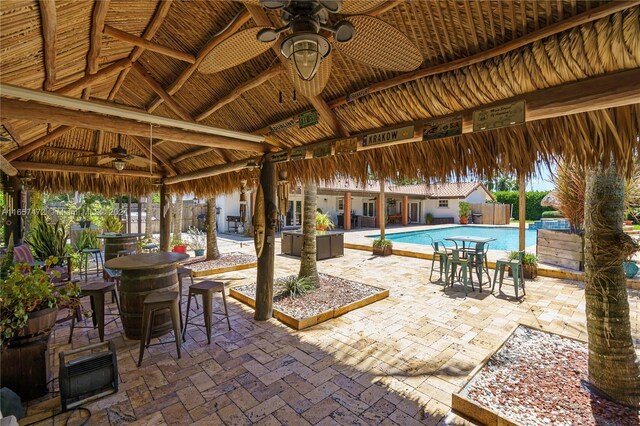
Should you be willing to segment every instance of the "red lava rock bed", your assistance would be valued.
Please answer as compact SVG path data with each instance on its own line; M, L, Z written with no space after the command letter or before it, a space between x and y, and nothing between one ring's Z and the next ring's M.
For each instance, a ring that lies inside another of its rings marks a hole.
M296 319L302 319L311 317L336 308L350 304L382 291L382 289L365 284L319 273L320 283L317 288L305 294L292 298L286 295L286 290L283 284L288 277L277 278L274 283L274 307L289 316ZM256 283L234 287L234 290L255 300Z
M585 343L523 326L519 326L503 346L462 390L461 395L496 412L505 418L524 425L638 425L640 420L640 412L591 393L584 385L587 379L588 348Z
M204 257L196 257L183 263L184 266L189 268L196 272L204 271L226 267L247 264L256 262L257 258L254 256L246 254L234 252L235 253L229 253L221 254L220 258L216 260L211 260L207 261Z

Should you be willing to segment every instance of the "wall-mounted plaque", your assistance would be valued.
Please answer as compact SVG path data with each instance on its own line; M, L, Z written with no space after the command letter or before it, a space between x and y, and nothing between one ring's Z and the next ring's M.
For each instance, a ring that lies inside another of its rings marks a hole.
M357 146L358 138L352 137L353 138L344 139L336 141L336 145L335 150L336 155L341 154L348 154L353 153L357 151Z
M313 110L311 111L310 111L299 114L298 118L299 126L300 129L314 125L318 123L318 115L317 111Z
M271 132L275 132L286 129L292 127L296 124L296 120L295 116L290 118L286 119L269 126L269 128Z
M320 144L313 147L313 158L320 158L330 156L332 152L332 146L330 142Z
M288 151L280 151L272 154L271 155L271 162L276 163L283 162L288 160Z
M462 134L462 115L427 121L424 126L423 137L423 141L433 140L443 138L455 136Z
M413 125L409 126L406 126L365 135L363 136L362 143L363 146L369 146L404 140L407 139L413 138L414 134L414 126Z
M303 146L304 147L296 147L292 149L290 155L290 159L291 161L295 161L305 159L306 155L307 148Z
M504 104L477 110L473 112L473 131L476 132L525 123L525 101L521 100L512 103Z
M347 102L351 102L357 99L367 95L369 93L369 89L368 87L358 91L350 93L346 96L346 100Z

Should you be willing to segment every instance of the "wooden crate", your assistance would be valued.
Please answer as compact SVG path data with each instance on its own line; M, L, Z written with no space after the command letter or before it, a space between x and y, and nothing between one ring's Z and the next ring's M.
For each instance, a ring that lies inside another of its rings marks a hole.
M537 254L539 262L579 271L584 270L584 245L583 236L562 231L548 230L538 230L537 239Z

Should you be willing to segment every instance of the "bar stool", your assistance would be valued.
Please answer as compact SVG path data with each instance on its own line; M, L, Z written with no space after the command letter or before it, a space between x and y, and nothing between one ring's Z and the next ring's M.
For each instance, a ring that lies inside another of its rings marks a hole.
M457 280L462 283L465 296L466 297L468 293L467 286L469 280L471 284L472 290L474 290L472 270L473 271L472 265L469 258L463 257L464 252L460 249L454 249L452 252L452 256L449 263L451 270L451 276L449 284L453 288L454 278L456 275L456 270L459 265L460 269ZM445 288L447 285L445 282Z
M104 327L117 319L115 318L105 324L105 315L120 316L120 308L115 289L115 283L102 281L93 281L82 287L79 298L86 297L91 297L92 319L93 327L83 326L76 326L76 315L72 315L71 322L70 333L68 343L72 343L73 332L75 328L97 328L101 342L104 341ZM118 314L105 314L105 294L110 293L114 299L118 310Z
M188 268L181 267L177 267L177 273L179 282L180 290L180 296L181 298L180 303L182 303L183 285L183 278L187 277L188 276L189 277L191 281L191 285L194 285L193 272L193 270ZM196 304L196 309L199 309L199 307L197 299L194 294L193 296Z
M89 273L88 272L88 260L89 256L92 256L96 264L96 276L100 276L101 271L104 267L103 257L100 249L96 248L91 248L89 249L84 249L80 251L81 256L84 256L84 269L85 281L87 281ZM82 269L82 260L80 263L80 270L79 274L81 278L83 274Z
M141 249L146 252L155 252L157 251L159 246L157 244L153 243L149 243L142 246Z
M145 348L155 345L150 344L153 322L156 312L166 309L170 311L171 318L174 332L178 358L181 358L181 340L180 329L182 321L179 302L180 296L178 292L172 291L153 292L146 296L143 305L143 317L138 366L139 368L142 362ZM161 344L169 342L162 342Z
M203 315L205 324L204 326L207 332L208 344L211 344L211 329L212 315L226 316L229 330L231 330L224 289L224 283L217 281L209 281L207 280L190 286L189 291L189 295L187 305L187 309L183 333L183 341L185 337L187 326L189 324L200 327L204 327L201 324L189 322L190 302L192 296L201 295L203 300L203 313L195 316ZM219 313L213 312L212 305L212 296L216 291L221 293L224 306L224 313Z
M136 251L134 250L127 249L125 250L119 250L117 253L117 257L132 255L136 253Z
M493 293L499 272L499 291L500 293L503 282L505 269L508 267L512 270L513 278L513 284L516 298L519 298L518 288L521 284L523 295L526 295L525 288L525 281L523 263L524 251L517 251L518 255L516 259L497 259L494 275L494 279L491 291Z

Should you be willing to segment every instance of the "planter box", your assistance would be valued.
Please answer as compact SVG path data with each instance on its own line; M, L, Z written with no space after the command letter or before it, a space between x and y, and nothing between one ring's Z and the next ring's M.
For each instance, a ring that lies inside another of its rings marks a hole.
M344 234L340 232L317 231L316 236L316 259L321 260L344 255ZM303 240L303 234L299 232L283 232L281 242L281 253L293 256L300 257L301 255Z
M1 363L0 386L9 388L17 394L25 401L44 396L48 392L47 385L50 377L48 344L49 334L40 337L36 340L17 347L2 348L0 361Z
M583 236L566 232L541 229L537 231L537 254L539 262L579 271L584 271L584 243Z
M537 266L524 265L523 269L524 271L524 275L525 279L535 279L538 275L538 271ZM511 268L508 268L508 275L509 277L513 277L513 272Z
M373 255L384 256L388 256L392 254L392 248L391 246L387 246L381 249L382 248L379 248L373 247Z

